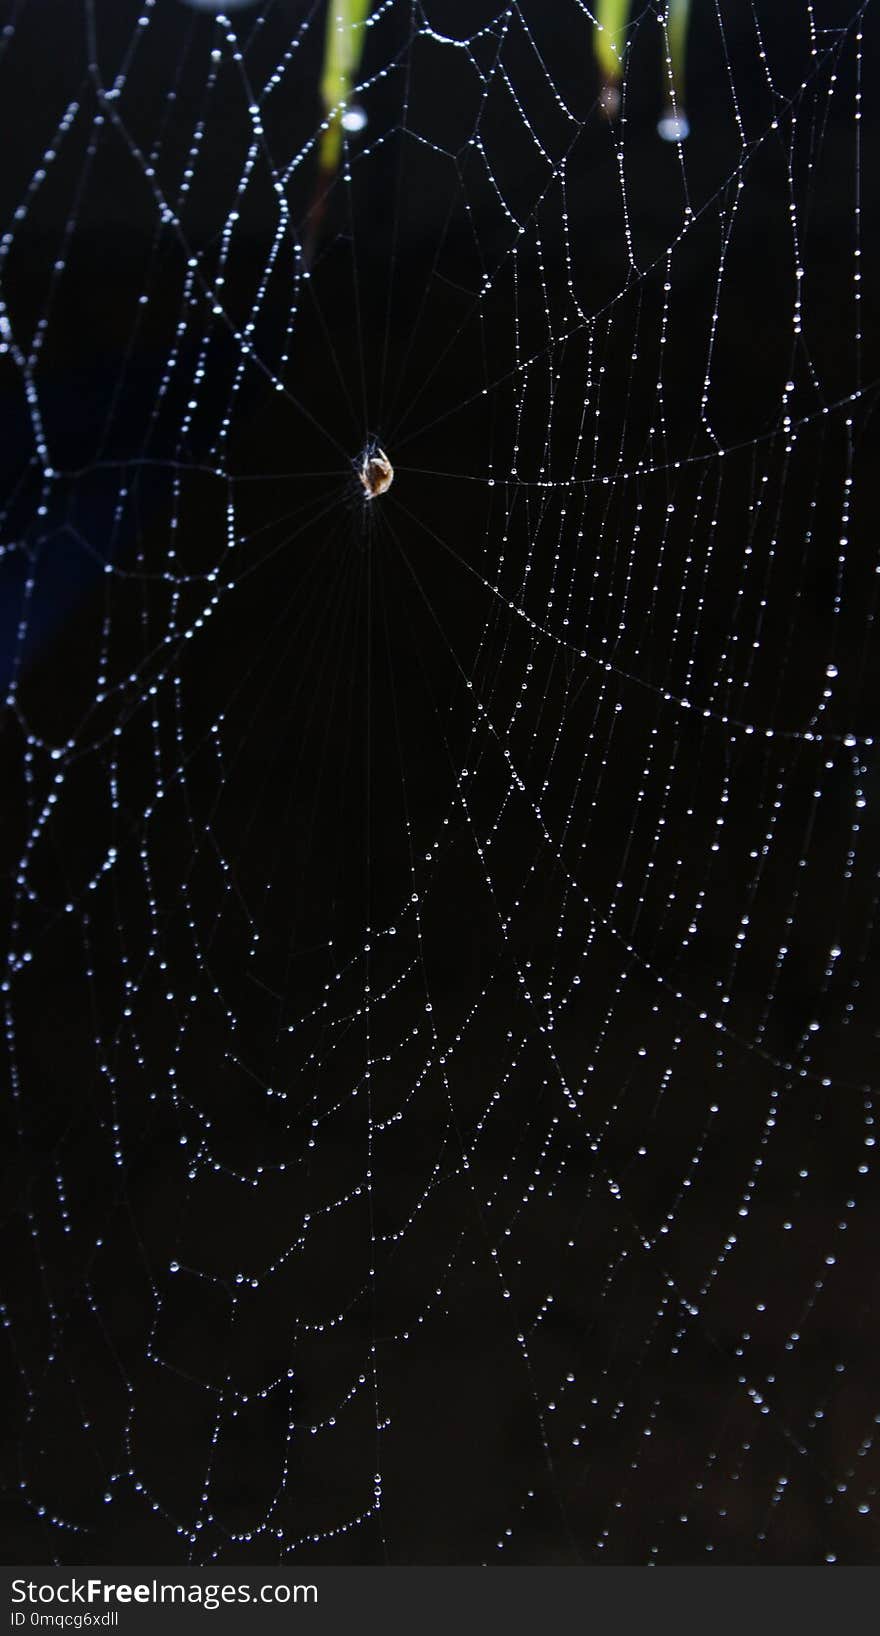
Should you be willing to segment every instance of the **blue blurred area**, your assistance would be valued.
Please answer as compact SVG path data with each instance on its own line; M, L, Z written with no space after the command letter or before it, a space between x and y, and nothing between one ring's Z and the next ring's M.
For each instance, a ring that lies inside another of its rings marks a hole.
M90 483L62 469L48 480L32 453L31 426L17 410L12 392L0 399L0 423L5 429L2 486L9 498L0 546L0 689L5 696L14 673L25 676L93 593L108 563L123 564L132 554L135 536L132 507L119 503L120 471L96 467ZM81 372L40 381L41 412L48 428L66 427L71 448L83 434L90 439L104 408L114 397L115 377L102 369L86 379ZM136 403L144 402L133 387L119 395L113 430L119 445L127 444L137 429ZM56 434L49 445L64 454Z

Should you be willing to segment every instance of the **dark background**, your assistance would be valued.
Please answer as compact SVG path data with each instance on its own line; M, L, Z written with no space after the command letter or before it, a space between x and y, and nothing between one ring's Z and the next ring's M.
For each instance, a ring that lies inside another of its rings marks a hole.
M652 8L634 12L622 126L601 119L589 22L573 4L390 6L370 31L361 76L368 127L350 142L307 273L301 246L313 193L324 10L286 0L231 15L232 30L181 5L24 0L4 35L3 299L18 347L46 323L34 380L39 432L14 348L0 356L2 407L2 845L8 919L4 1528L7 1561L864 1563L876 1559L876 1190L869 1171L876 1032L875 848L874 703L876 124L877 19L842 2L784 7L693 3L683 158L655 132L664 99L663 36ZM374 438L396 465L393 489L368 508L355 469ZM854 270L861 247L864 339L857 349ZM242 193L254 102L262 127ZM863 14L861 105L854 37Z

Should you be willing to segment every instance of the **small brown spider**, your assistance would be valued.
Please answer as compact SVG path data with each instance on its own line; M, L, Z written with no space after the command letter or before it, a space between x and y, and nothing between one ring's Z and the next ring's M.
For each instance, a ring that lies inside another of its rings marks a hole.
M358 476L365 493L367 500L372 500L386 492L394 480L394 470L387 456L380 447L375 446L366 453L358 470Z

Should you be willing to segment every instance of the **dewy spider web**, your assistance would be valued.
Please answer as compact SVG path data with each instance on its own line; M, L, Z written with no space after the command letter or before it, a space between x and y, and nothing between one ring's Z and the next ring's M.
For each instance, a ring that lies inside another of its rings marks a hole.
M595 16L583 3L382 0L369 19L339 165L313 227L325 7L279 0L217 16L166 0L17 0L2 39L5 216L0 251L3 420L5 1019L12 1134L4 1189L7 1551L21 1561L832 1562L874 1558L877 1466L873 1049L876 1000L875 485L868 447L877 370L859 317L877 243L861 202L874 182L876 20L854 0L694 0L688 44L686 143L658 136L671 70L662 4L634 5L622 37L620 115L600 105ZM388 452L395 484L368 503L357 475L375 446Z

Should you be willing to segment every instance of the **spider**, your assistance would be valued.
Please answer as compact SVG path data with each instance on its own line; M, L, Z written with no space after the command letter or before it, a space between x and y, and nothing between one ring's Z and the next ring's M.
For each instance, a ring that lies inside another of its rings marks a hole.
M394 470L388 457L379 445L372 445L365 453L357 472L367 500L371 501L387 491L394 479Z

